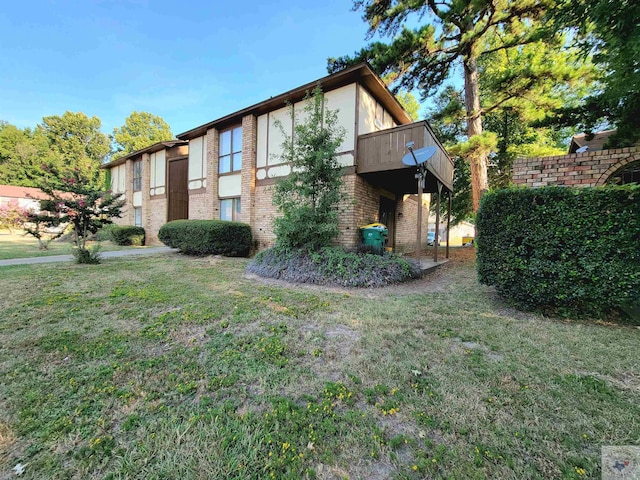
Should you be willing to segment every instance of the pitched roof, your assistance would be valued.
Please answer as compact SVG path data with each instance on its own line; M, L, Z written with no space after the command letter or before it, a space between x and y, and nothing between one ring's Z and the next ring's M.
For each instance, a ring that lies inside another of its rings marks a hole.
M104 164L99 168L109 168L125 163L127 159L136 157L141 155L145 153L154 153L158 151L176 146L187 145L189 143L185 140L180 140L176 139L167 141L159 142L152 145L139 150L135 151L110 162Z
M365 62L306 84L246 108L204 124L177 135L177 138L187 140L204 135L211 128L225 128L239 123L243 116L250 114L259 115L284 107L287 102L294 103L302 100L307 92L313 90L318 83L325 93L349 84L359 81L364 84L392 116L397 124L405 124L413 122L406 112L379 77L375 74L369 65Z
M39 200L48 198L48 196L38 188L31 187L27 187L8 185L0 185L0 197L13 198L31 198Z
M594 133L591 140L586 140L587 134L583 133L573 136L569 148L569 153L576 153L577 150L582 147L588 147L588 151L599 151L605 149L603 148L608 140L617 130L614 129Z

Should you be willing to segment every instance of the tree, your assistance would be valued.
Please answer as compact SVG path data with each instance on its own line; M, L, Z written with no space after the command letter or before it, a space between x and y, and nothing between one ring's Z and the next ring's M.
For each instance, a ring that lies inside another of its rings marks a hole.
M5 204L0 204L0 226L8 229L11 234L17 229L22 228L23 224L26 222L30 212L19 204L18 200L14 199Z
M123 126L114 128L112 138L115 143L115 155L120 157L162 141L170 140L174 138L169 125L160 117L147 112L140 112L134 111L126 118Z
M49 145L45 136L38 130L32 130L28 128L20 129L13 125L0 121L0 184L7 184L19 186L34 187L42 175L41 164L49 155Z
M593 61L601 67L600 90L587 98L583 105L560 109L554 122L563 125L580 125L585 131L591 131L602 123L617 127L617 131L609 140L609 147L613 148L633 145L640 140L640 29L638 25L640 21L640 3L632 0L623 0L616 2L605 0L563 0L554 11L551 19L555 21L554 28L567 28L574 32L575 37L585 53L593 53Z
M67 111L61 116L54 116L44 117L42 123L36 129L47 138L49 145L49 156L44 163L55 167L63 176L68 177L79 173L82 177L88 181L103 183L101 172L99 168L103 160L110 153L110 146L108 137L100 131L102 121L97 117L88 117L82 112L75 113Z
M78 167L64 173L52 165L44 166L46 177L39 187L49 198L41 201L41 210L38 214L34 214L31 220L35 227L27 232L40 240L39 236L44 228L59 228L60 226L71 225L73 230L74 255L78 263L99 263L99 257L96 251L88 250L87 243L90 235L96 233L102 226L112 223L111 217L120 217L122 208L125 202L100 188L99 177L99 170L92 171L89 178Z
M275 219L274 226L278 246L286 248L302 248L314 250L330 244L331 240L338 235L338 205L341 199L342 173L336 157L337 151L345 136L345 130L338 125L337 113L324 108L324 96L319 86L305 96L304 122L296 121L293 106L289 106L294 127L293 136L287 135L280 124L280 128L284 136L282 159L293 167L290 175L278 181L275 187L273 202L283 215Z
M482 116L488 105L481 105L479 60L484 56L505 50L510 50L540 40L545 33L539 23L546 9L552 5L553 0L480 0L476 2L461 2L454 0L415 2L408 0L356 0L355 8L364 9L364 18L369 24L369 39L375 34L394 37L389 45L376 41L351 57L329 59L328 67L331 72L364 60L369 61L378 73L396 72L399 76L398 87L411 89L417 85L425 96L439 88L461 62L462 66L467 138L480 137L473 140L466 150L471 169L474 210L478 208L481 195L488 187L487 162L492 136L483 136ZM431 22L413 29L404 25L410 16ZM526 83L516 88L508 88L509 96L516 97L532 87ZM546 32L548 41L559 41ZM538 77L532 76L530 81L537 81Z

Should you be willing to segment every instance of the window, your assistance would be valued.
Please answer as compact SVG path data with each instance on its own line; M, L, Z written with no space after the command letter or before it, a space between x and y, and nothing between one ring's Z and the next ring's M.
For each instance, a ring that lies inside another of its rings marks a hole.
M141 207L135 207L134 210L134 225L137 227L142 227L142 211Z
M218 162L220 174L240 171L242 167L242 127L237 127L232 129L221 132L219 139L219 160Z
M138 160L133 162L133 191L140 191L142 186L142 160Z
M224 199L220 200L220 220L239 221L239 216L241 212L241 201L240 197L235 198Z

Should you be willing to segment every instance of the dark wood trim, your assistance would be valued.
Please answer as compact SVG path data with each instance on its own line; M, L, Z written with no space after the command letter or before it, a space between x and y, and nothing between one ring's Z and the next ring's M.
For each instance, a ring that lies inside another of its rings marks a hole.
M173 148L171 147L178 146L187 145L189 141L185 140L171 140L169 141L159 142L143 149L136 151L105 164L99 167L104 169L114 167L126 162L127 159L131 159L144 153L154 153L164 149Z
M180 160L188 159L189 157L189 155L183 155L181 156L169 158L166 158L166 161L169 162Z

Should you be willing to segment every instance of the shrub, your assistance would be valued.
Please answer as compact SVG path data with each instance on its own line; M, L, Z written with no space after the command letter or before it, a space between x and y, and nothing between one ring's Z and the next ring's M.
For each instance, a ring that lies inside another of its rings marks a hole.
M248 256L252 240L250 225L244 223L216 220L175 220L162 226L158 235L159 239L167 246L179 249L182 253L195 255L218 254L228 256Z
M116 245L126 246L130 245L135 246L143 246L145 243L145 232L144 228L130 225L124 226L113 225L109 230L111 239Z
M4 204L0 204L0 228L7 228L12 235L15 230L20 229L27 220L30 214L29 210L21 206L15 198Z
M259 252L248 266L247 271L263 277L274 278L296 283L307 283L353 287L379 287L397 283L413 278L419 278L422 273L420 266L416 262L401 257L393 253L387 253L380 255L365 253L350 252L340 247L327 247L314 251L300 249L288 250L281 248L276 247Z
M477 262L480 282L495 286L498 292L522 307L562 314L586 314L600 316L619 309L628 311L639 307L640 277L640 185L577 189L554 187L503 190L485 195L477 216Z

